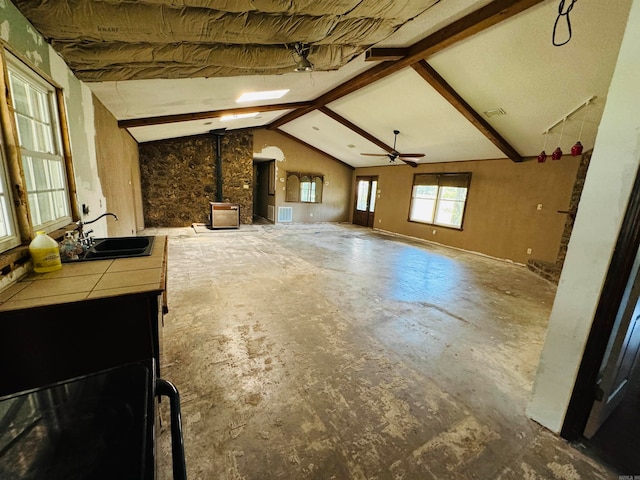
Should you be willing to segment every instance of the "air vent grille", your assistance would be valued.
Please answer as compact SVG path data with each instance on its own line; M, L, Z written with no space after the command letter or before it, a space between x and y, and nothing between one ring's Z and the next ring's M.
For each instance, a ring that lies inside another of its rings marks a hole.
M285 223L292 222L292 215L293 217L292 207L278 207L278 222L281 223Z

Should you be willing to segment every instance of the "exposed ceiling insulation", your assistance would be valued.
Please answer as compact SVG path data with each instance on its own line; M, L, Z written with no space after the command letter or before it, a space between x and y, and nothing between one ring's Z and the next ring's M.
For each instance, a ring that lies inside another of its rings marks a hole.
M578 139L587 150L593 147L632 0L609 2L578 2L571 12L572 40L557 48L550 42L555 24L564 36L569 18L558 19L559 0L320 0L122 0L12 0L98 98L139 143L206 133L213 129L273 128L354 167L387 165L394 130L399 130L398 142L403 152L425 153L418 164L499 158L509 158L516 162L534 160L542 149L569 151ZM293 72L296 61L291 48L294 42L308 43L315 71ZM242 93L286 89L284 98L238 103ZM379 157L361 155L379 152Z
M110 81L140 79L210 77L279 74L291 71L296 59L294 43L309 45L309 58L318 72L338 69L373 45L387 38L403 25L436 4L439 0L384 1L378 0L311 1L257 0L232 1L218 0L145 0L139 1L91 0L16 0L15 4L62 56L79 79L87 81Z

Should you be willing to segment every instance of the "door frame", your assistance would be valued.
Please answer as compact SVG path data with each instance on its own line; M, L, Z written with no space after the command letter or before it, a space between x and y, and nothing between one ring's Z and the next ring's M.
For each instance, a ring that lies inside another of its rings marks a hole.
M625 290L631 274L634 261L640 247L640 171L637 171L632 190L602 290L584 352L560 434L566 440L575 440L583 434L595 399L597 378L613 329L618 311L623 299Z
M353 208L352 224L363 226L369 228L373 227L374 223L375 209L372 213L369 209L373 192L371 188L372 183L374 182L378 183L378 175L360 175L356 176L355 185L355 192ZM368 180L369 184L369 188L367 202L367 208L366 213L357 209L358 199L358 183L363 180ZM356 216L358 214L367 216L367 225L363 225L355 222ZM375 204L377 208L377 199ZM376 189L376 195L377 193L377 187Z

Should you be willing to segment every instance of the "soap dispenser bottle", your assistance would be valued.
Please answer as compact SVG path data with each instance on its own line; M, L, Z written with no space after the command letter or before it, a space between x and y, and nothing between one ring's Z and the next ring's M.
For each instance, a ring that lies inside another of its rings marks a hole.
M32 259L34 271L38 273L43 273L55 271L61 269L62 267L58 244L54 239L50 237L43 231L37 231L36 236L29 245L29 249Z

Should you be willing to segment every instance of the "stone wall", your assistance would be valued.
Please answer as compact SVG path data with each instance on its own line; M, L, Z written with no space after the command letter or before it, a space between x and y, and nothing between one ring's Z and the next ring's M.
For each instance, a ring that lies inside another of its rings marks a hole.
M240 224L253 224L253 135L249 133L230 133L223 136L222 141L222 173L223 181L222 196L224 202L236 203L240 205Z
M209 134L143 143L139 144L139 154L145 227L180 227L189 226L193 223L209 223L209 202L216 199L216 179L215 175L216 147L215 139ZM241 204L241 223L252 223L252 156L253 142L251 133L242 132L225 134L222 140L223 201Z

